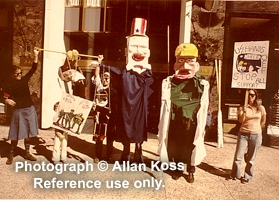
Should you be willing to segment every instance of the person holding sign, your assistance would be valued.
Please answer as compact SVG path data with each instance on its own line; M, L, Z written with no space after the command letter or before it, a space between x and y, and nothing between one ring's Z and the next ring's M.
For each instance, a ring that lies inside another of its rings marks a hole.
M68 137L68 133L67 131L63 131L59 129L55 128L54 142L52 156L52 160L54 164L57 164L61 159L62 163L67 163L67 153ZM56 113L56 115L54 117L54 121L57 121L57 119L55 118L59 117L60 113L59 113L57 117L57 112L59 105L60 102L56 102L54 106L54 110Z
M240 179L242 183L248 183L252 179L254 172L254 164L256 155L258 150L262 143L262 129L266 122L266 111L264 106L259 103L259 98L257 90L253 89L248 89L246 93L245 105L239 108L238 114L238 118L241 125L238 134L237 144L231 174L227 179L230 180ZM246 166L245 168L244 177L241 177L241 163L244 156L245 158Z

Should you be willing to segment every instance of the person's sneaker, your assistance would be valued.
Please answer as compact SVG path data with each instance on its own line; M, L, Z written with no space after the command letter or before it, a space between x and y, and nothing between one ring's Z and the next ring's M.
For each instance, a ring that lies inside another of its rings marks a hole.
M247 179L243 177L241 179L241 183L246 184L250 183L249 182L249 179Z
M37 161L37 159L29 153L27 153L25 157L26 160L35 161Z
M7 165L11 165L13 161L14 156L9 156L6 162Z
M193 173L189 173L188 181L189 183L193 183L194 181L194 174Z

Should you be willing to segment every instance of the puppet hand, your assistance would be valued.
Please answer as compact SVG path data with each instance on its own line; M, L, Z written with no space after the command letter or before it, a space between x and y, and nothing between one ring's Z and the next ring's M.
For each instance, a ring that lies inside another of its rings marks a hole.
M13 107L16 105L16 102L10 99L5 99L5 103Z
M98 62L101 63L104 57L102 56L104 55L98 55Z
M79 52L77 50L73 49L72 52L73 56L73 60L78 60L79 58Z
M100 65L98 61L92 61L89 66L90 67L94 69L98 67L100 66L98 65Z
M66 53L68 60L72 60L73 58L73 52L70 50Z

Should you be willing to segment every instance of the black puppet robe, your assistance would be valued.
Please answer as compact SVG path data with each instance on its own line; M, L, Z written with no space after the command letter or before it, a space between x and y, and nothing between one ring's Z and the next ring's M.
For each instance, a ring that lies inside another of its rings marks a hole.
M118 100L119 106L118 113L117 133L116 140L123 143L127 142L132 143L142 143L143 141L147 141L147 130L148 106L149 98L153 92L151 88L153 81L153 76L151 70L147 70L140 74L131 70L126 71L126 67L124 70L114 67L104 65L100 65L101 68L106 71L110 71L112 75L112 81L117 83L117 85L114 84L114 88L116 88L118 92Z

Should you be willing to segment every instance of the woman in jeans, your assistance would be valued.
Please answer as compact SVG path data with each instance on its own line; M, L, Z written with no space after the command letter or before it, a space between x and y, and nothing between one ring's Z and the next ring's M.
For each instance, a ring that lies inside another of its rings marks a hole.
M258 96L258 92L251 88L248 92L248 102L247 106L243 106L239 108L238 117L239 121L241 124L240 129L238 133L238 137L236 149L231 174L229 178L234 180L236 179L240 179L242 183L248 183L252 179L254 170L254 164L256 155L258 150L262 143L262 128L264 127L266 120L266 111L263 105L259 104ZM244 175L245 176L241 177L241 162L245 154L245 159L246 165Z

